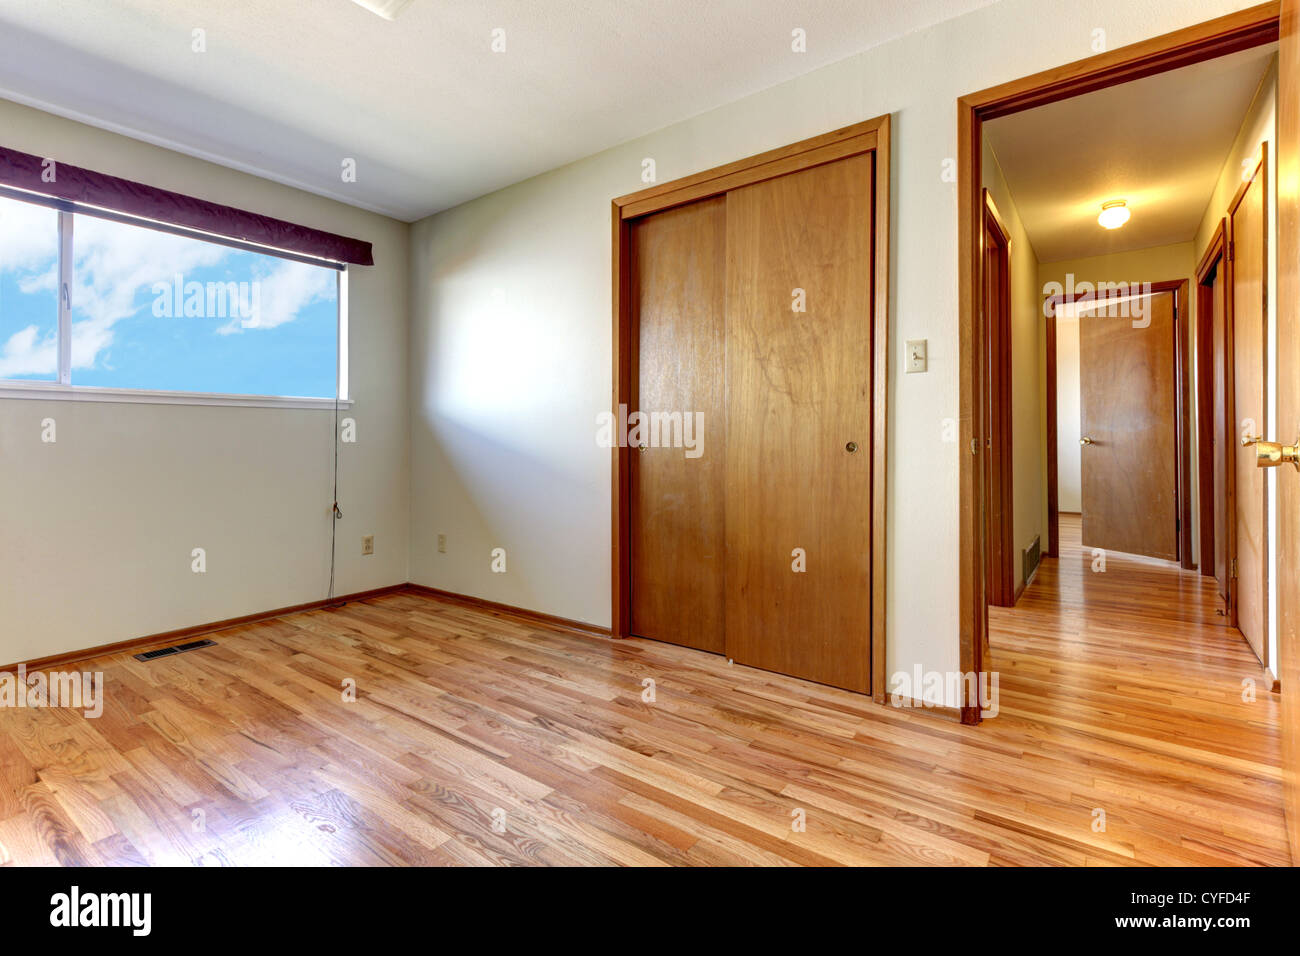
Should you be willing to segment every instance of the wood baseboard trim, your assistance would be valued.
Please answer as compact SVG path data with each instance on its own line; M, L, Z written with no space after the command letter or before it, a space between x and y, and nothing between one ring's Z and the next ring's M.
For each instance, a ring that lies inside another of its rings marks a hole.
M497 616L504 617L530 624L588 636L611 637L610 628L553 615L422 585L410 583L404 586L403 590L432 598L440 601L459 605Z
M941 719L956 722L962 722L962 709L957 707L944 705L937 705L913 698L904 698L902 702L896 702L897 695L887 694L884 702L894 709L920 712Z
M13 671L21 665L29 670L61 666L127 651L136 652L170 644L248 624L256 623L285 616L401 592L409 586L404 583L339 596L242 616L225 620L187 627L127 640L0 666L0 672Z
M1266 688L1272 693L1276 694L1280 694L1281 690L1280 681L1270 667L1264 667L1264 679Z

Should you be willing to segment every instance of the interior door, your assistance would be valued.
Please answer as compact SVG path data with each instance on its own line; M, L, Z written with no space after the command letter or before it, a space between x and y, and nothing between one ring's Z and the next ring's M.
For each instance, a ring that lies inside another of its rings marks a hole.
M1140 315L1132 307L1103 308L1080 315L1080 374L1082 543L1085 547L1178 560L1175 358L1176 334L1174 292L1160 292L1140 299Z
M725 411L724 390L726 199L720 196L673 208L635 221L631 227L630 290L634 326L638 331L633 359L635 412L662 416L658 443L651 444L652 433L639 436L647 447L630 452L630 626L632 634L719 653L724 649L724 574L723 497ZM683 429L681 446L674 445L673 414L690 415L701 413L702 434L693 435L699 455L686 448Z
M1230 216L1231 236L1233 394L1236 430L1244 442L1268 436L1265 371L1266 341L1266 187L1265 166L1262 162L1254 178L1239 196ZM1255 448L1237 441L1234 447L1236 554L1236 624L1260 660L1267 665L1267 573L1266 490L1265 473L1256 466Z
M728 561L725 652L737 662L866 693L869 687L870 647L871 292L873 207L871 155L859 155L733 190L727 194L727 435L726 520Z
M1279 432L1273 436L1276 441L1291 442L1300 432L1300 0L1282 0L1281 9L1277 124L1278 142L1278 237L1277 262L1279 293L1276 310ZM1275 672L1281 683L1282 782L1285 795L1287 829L1293 864L1300 863L1300 476L1283 467L1277 478L1278 538L1276 545L1276 596L1279 661Z

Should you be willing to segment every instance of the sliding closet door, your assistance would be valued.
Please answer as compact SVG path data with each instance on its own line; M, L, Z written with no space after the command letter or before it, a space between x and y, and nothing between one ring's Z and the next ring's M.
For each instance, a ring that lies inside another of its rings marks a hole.
M664 416L701 414L700 427L690 433L696 448L674 445L662 426L657 447L644 435L646 447L630 451L630 625L632 634L720 653L724 644L724 578L725 572L723 486L725 450L724 364L726 199L720 195L636 220L631 229L631 301L635 336L633 410Z
M726 196L726 546L726 653L737 662L866 693L869 689L872 276L872 157L860 155L736 189Z

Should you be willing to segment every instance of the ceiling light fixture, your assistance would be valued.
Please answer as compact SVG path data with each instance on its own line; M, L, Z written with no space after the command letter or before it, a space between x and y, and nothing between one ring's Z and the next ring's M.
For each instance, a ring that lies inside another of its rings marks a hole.
M1098 218L1098 224L1107 229L1116 229L1122 226L1130 219L1131 213L1128 208L1125 200L1112 200L1102 204L1102 210Z
M388 21L393 21L413 0L351 0L356 4Z

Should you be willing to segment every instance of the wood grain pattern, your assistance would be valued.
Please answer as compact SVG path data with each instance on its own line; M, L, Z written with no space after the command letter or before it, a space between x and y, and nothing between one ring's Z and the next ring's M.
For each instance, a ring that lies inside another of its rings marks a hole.
M1144 298L1142 319L1132 317L1123 309L1102 307L1080 316L1080 401L1082 434L1095 442L1081 449L1082 540L1085 546L1177 561L1177 452L1174 293L1163 292Z
M648 447L631 455L630 527L631 633L720 653L724 650L726 546L724 496L727 423L724 368L726 345L726 197L713 197L635 220L631 228L633 328L637 330L633 411L703 416L701 434L693 434L702 454L690 458L685 447Z
M870 658L872 307L872 159L864 154L739 189L727 194L727 445L726 508L727 560L726 653L738 662L864 692L869 690ZM805 554L804 571L794 570L796 548ZM795 290L803 290L805 311L795 311Z
M899 864L1010 865L1217 865L1286 863L1276 697L1241 700L1241 678L1258 674L1250 649L1213 615L1213 581L1175 568L1114 557L1099 575L1079 547L1077 521L1063 515L1062 559L1045 561L1016 609L994 609L991 663L1000 673L1000 713L977 728L937 719L923 710L877 706L858 694L727 663L724 658L654 641L590 638L410 592L226 630L212 648L142 664L123 652L86 665L104 673L108 704L98 720L65 710L0 709L0 859L11 865L756 865ZM342 678L357 680L357 702L341 701ZM1107 811L1107 831L1092 831L1094 808ZM644 677L656 680L656 701L642 700ZM806 832L790 828L795 809L806 811Z
M1278 93L1277 273L1279 285L1276 316L1278 430L1273 437L1284 442L1291 431L1300 436L1300 292L1300 4L1295 0L1282 0ZM1281 684L1284 778L1289 839L1293 860L1300 861L1300 483L1294 474L1282 474L1277 479L1277 623L1279 658L1274 670Z
M1266 162L1261 162L1254 178L1237 196L1229 215L1232 256L1232 351L1234 367L1234 433L1267 438L1269 426L1266 402L1266 346L1267 204ZM1235 516L1236 600L1237 624L1264 666L1268 666L1267 551L1268 547L1266 477L1256 464L1254 447L1234 442Z

